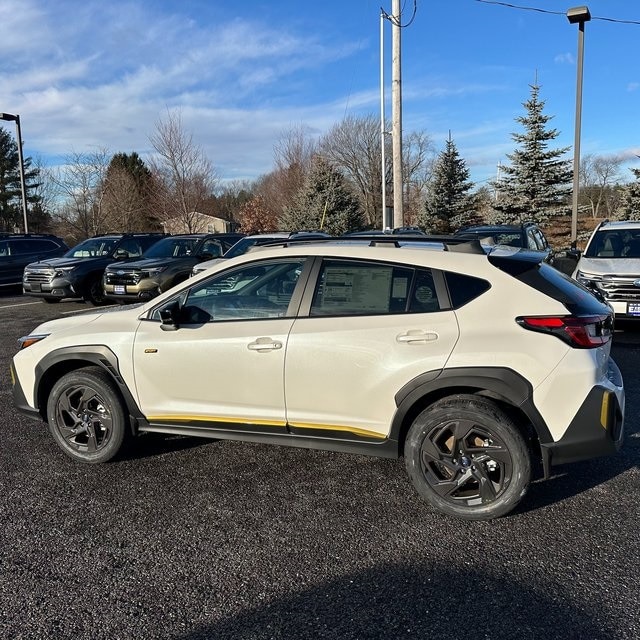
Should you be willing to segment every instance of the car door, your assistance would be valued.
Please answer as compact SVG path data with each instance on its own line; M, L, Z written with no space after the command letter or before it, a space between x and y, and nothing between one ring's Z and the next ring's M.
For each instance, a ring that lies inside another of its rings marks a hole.
M387 436L396 407L395 394L404 386L421 374L440 371L445 365L458 337L458 325L453 311L449 310L440 274L423 269L367 261L324 259L320 268L313 296L304 303L289 336L285 369L285 386L288 423L291 433L343 437L383 438Z
M293 294L304 265L304 258L255 261L226 271L199 282L156 307L140 325L135 338L133 357L136 389L140 408L150 422L277 433L285 431L283 369L288 336L293 320ZM167 317L173 317L172 324L167 323Z

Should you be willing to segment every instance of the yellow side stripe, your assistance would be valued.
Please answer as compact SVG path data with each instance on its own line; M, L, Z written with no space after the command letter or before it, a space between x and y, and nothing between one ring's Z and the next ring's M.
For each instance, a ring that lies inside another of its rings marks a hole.
M288 423L291 427L303 429L309 429L333 431L346 432L365 437L380 439L386 439L385 435L381 433L363 429L356 427L337 425L312 424L308 423Z
M287 423L283 421L270 421L257 419L205 416L164 415L162 416L147 416L148 422L182 422L186 423L195 421L219 423L227 423L247 425L251 424L265 426L282 427L286 427ZM287 424L294 428L303 429L345 432L364 437L373 438L382 440L387 439L385 435L380 433L356 427L340 425L332 425L308 423L298 423L296 422Z
M197 421L223 423L248 424L253 424L265 426L282 427L286 427L286 422L282 421L272 421L257 419L222 417L191 415L193 416L171 415L164 415L162 416L148 416L147 419L150 422L161 422L165 421L182 422L190 422Z

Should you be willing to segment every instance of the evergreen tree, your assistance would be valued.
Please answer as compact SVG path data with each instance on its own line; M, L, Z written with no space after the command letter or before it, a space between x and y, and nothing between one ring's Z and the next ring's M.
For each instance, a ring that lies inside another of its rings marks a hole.
M540 223L554 216L568 213L567 198L571 192L572 173L570 160L561 159L570 148L548 149L549 143L559 135L558 130L545 128L552 117L543 113L545 102L539 99L539 85L535 84L531 87L531 98L522 104L526 110L526 115L515 118L524 128L524 133L512 133L512 138L519 146L513 153L507 156L511 164L503 166L504 176L495 182L494 186L497 191L497 200L494 206L494 223L515 223L529 221Z
M470 192L474 185L469 179L469 171L463 158L460 157L450 133L445 148L439 155L434 166L433 177L425 203L424 211L418 219L418 224L432 233L448 233L453 232L462 226L475 222L477 218L474 199Z
M621 219L632 220L640 220L640 169L630 168L635 177L635 180L625 185L622 192L622 200L620 212Z
M19 160L18 155L17 146L12 137L2 128L0 128L0 230L12 230L17 216L20 192Z
M153 178L151 172L139 155L135 151L130 154L120 152L113 155L108 166L102 186L102 208L109 227L115 230L127 232L152 230L157 228L158 224L152 204L151 197Z
M348 188L344 176L321 157L317 156L301 190L296 194L291 205L286 207L280 219L281 229L291 231L320 229L334 235L338 235L361 228L363 224L363 216L358 199Z

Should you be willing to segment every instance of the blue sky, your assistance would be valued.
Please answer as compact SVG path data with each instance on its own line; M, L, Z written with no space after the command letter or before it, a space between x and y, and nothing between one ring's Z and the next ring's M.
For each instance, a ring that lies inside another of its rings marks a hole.
M205 150L222 180L254 178L273 168L273 145L284 131L303 124L319 136L347 115L380 114L380 8L391 14L391 0L326 0L322 1L254 0L109 0L0 0L0 111L20 114L26 154L55 165L66 154L107 148L112 153L138 151L144 158L150 151L149 137L168 109L180 109L183 124ZM511 0L511 4L536 8L555 13L521 10L474 0L418 0L414 22L402 32L403 120L405 131L425 130L440 151L450 131L477 184L495 176L497 166L515 148L510 134L520 130L514 118L524 113L522 105L537 77L552 126L560 130L557 147L573 145L576 90L577 25L569 24L564 14L575 3L552 0ZM640 162L640 74L640 26L595 19L606 18L640 22L640 0L591 0L587 5L594 19L586 23L582 131L582 154L624 155L634 167ZM390 104L391 30L385 26L387 99ZM406 21L413 11L413 0L404 0ZM3 123L13 134L12 123Z

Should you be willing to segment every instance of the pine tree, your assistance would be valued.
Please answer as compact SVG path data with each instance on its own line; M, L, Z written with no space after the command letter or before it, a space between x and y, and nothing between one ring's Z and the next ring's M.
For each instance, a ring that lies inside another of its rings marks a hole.
M23 217L21 201L22 196L19 157L17 143L8 132L0 127L0 230L12 230L23 226ZM24 169L25 187L27 198L27 204L32 206L40 203L41 198L31 192L39 186L36 180L39 175L39 170L31 168L32 162L31 157L23 158Z
M535 84L531 86L531 98L522 104L526 110L526 115L515 118L524 128L524 133L512 133L512 138L519 146L513 153L507 156L511 164L502 166L505 175L494 183L497 194L497 200L494 206L496 213L493 221L497 223L515 223L529 221L540 223L554 216L568 213L567 198L571 192L572 173L570 160L562 159L570 147L553 149L548 148L550 142L559 136L557 129L549 129L545 126L554 117L543 114L545 102L539 99L539 85Z
M469 171L463 158L460 157L456 146L449 133L445 148L439 155L434 166L434 173L429 192L427 196L423 213L418 219L418 224L432 233L447 233L455 231L460 227L473 222L477 220L474 199L470 192L474 185L469 179Z
M302 188L293 199L291 206L286 207L280 219L280 225L283 230L295 231L304 230L322 230L334 235L338 235L361 228L363 224L363 216L358 199L348 188L344 176L321 157L317 156Z
M622 201L620 213L621 219L630 220L640 220L640 169L630 168L635 177L635 180L625 185L622 194Z

